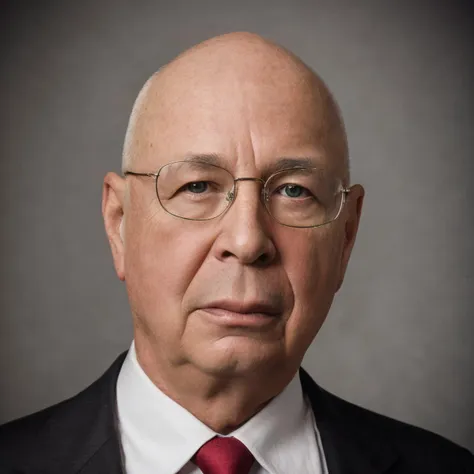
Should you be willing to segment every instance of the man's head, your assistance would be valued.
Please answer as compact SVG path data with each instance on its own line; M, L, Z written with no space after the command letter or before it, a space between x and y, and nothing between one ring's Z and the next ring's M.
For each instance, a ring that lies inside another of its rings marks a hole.
M284 226L270 215L263 203L261 181L237 181L233 204L222 214L211 220L200 221L183 219L166 212L158 200L153 177L133 176L123 177L110 173L105 177L103 208L104 218L118 276L126 282L134 323L137 351L163 371L186 366L215 377L263 376L273 370L287 380L295 373L306 350L322 325L336 292L341 285L357 230L364 190L359 186L352 187L337 219L323 226L304 228ZM302 164L323 169L319 176L349 187L348 152L343 123L334 100L321 79L291 53L253 34L234 33L209 40L185 52L150 78L140 93L133 110L124 146L123 171L155 173L167 163L205 156L237 178L244 177L267 179L283 161L289 169ZM305 194L306 203L313 197Z

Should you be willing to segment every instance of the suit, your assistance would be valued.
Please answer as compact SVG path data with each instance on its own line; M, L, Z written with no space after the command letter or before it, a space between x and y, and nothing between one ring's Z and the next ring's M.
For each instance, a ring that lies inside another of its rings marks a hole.
M44 410L0 426L0 474L6 474L123 474L123 464L116 415L116 382L126 354L124 352L97 381L76 396ZM374 413L345 401L320 388L302 368L300 374L302 387L312 406L320 433L328 468L330 474L435 474L439 473L474 474L474 456L468 451L437 435Z

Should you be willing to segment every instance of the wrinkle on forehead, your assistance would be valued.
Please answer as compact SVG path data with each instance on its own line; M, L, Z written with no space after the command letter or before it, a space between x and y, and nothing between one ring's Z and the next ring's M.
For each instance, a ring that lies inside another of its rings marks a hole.
M153 147L153 143L162 128L186 115L187 109L194 109L215 107L234 115L240 113L236 109L237 97L245 97L247 109L251 109L254 114L281 115L286 120L303 120L307 117L313 128L312 133L322 143L326 153L336 163L344 179L349 179L347 140L341 115L338 106L322 79L296 56L282 47L251 33L231 33L210 39L191 48L160 69L149 79L140 92L134 105L127 130L123 156L123 169L130 169L137 164L138 159Z

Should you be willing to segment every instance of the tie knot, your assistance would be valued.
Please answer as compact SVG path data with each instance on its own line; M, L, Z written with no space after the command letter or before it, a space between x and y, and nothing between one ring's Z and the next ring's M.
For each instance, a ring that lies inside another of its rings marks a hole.
M243 443L237 439L232 437L214 437L200 448L196 453L193 459L195 463L201 470L205 474L248 474L254 460L253 456Z

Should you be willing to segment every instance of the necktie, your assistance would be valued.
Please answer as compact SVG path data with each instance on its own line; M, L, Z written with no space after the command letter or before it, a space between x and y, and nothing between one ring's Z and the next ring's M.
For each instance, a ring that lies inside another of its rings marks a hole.
M243 443L232 437L214 437L200 448L196 453L193 458L194 463L199 467L204 474L248 474L254 460L253 456Z

